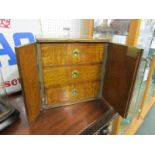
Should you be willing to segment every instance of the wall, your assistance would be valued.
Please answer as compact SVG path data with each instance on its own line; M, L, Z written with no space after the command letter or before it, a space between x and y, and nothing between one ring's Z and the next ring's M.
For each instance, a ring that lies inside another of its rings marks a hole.
M4 83L4 85L8 94L21 90L21 88L19 80L19 76L17 67L16 58L14 47L17 46L32 42L35 42L35 35L41 33L41 30L40 21L36 19L27 20L27 19L17 20L7 19L0 19L0 68L1 70ZM29 60L25 60L28 62L29 64Z

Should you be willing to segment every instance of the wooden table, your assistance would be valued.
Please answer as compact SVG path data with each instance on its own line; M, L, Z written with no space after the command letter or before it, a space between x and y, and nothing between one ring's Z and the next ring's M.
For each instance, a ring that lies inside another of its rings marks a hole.
M47 134L45 135L54 134L58 135L65 134L69 135L72 134L94 134L97 130L105 125L115 116L116 116L116 112L107 104L103 101L99 100L76 104L63 107L55 108L44 111L41 111L39 115L35 121L33 122L31 126L29 126L27 122L24 104L23 97L20 92L15 94L11 95L10 94L9 99L10 103L17 109L20 111L20 118L11 126L1 133L2 134L15 134L19 135L32 134Z

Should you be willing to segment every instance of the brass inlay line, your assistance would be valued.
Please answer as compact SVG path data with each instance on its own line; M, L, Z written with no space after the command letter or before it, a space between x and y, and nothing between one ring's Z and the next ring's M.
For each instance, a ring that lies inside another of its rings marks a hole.
M86 102L94 100L99 99L98 97L91 97L89 98L81 99L74 101L66 101L57 103L52 105L50 102L48 105L44 105L44 109L57 108L62 107L60 106L72 105L73 104Z
M101 81L101 79L98 79L94 80L86 80L78 82L69 82L62 84L50 84L47 86L46 84L45 89L55 88L65 86L78 84L82 84L92 82L97 82Z
M98 61L100 62L91 62L81 63L67 64L63 64L59 65L61 64L51 65L43 65L42 63L43 67L43 68L50 67L63 67L74 66L78 66L89 65L102 64L103 61Z
M42 66L41 53L40 44L37 44L37 57L38 71L39 75L40 87L41 103L40 102L41 105L44 104L42 105L47 104L46 101L47 103L45 95L45 91L44 88L45 90L44 83L43 76L43 72L42 68L43 70Z
M138 52L140 52L136 49L138 48L132 47L128 47L127 53L127 57L128 56L135 58L138 56Z

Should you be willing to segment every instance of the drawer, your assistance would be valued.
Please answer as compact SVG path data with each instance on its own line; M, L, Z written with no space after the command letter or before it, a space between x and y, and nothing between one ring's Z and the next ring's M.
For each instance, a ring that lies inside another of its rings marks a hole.
M49 43L47 44L41 44L41 50L42 64L43 66L54 65L75 64L82 63L96 62L99 62L103 60L104 46L104 44L102 43Z
M62 87L54 87L45 89L45 92L47 96L47 100L49 105L60 104L60 103L69 102L77 101L87 99L94 97L97 97L99 95L100 87L100 81L97 81L93 82L86 82L78 84L74 84L66 85Z
M100 64L82 65L73 66L51 67L44 67L43 70L43 75L44 83L45 87L49 87L53 85L60 85L70 83L75 83L85 81L89 81L100 80L101 78L101 62Z

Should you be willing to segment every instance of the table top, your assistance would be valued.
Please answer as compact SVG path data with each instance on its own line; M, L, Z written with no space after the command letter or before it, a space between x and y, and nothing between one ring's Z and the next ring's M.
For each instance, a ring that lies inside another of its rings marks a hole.
M36 120L29 126L26 118L26 114L24 104L23 97L21 93L17 93L9 96L9 101L14 107L20 111L20 118L13 124L5 130L2 132L0 134L8 134L23 135L27 134L48 135L60 135L64 134L68 135L87 134L92 134L99 128L106 124L115 116L116 116L116 112L104 101L100 99L92 101L81 103L76 104L62 107L45 110L41 111Z

